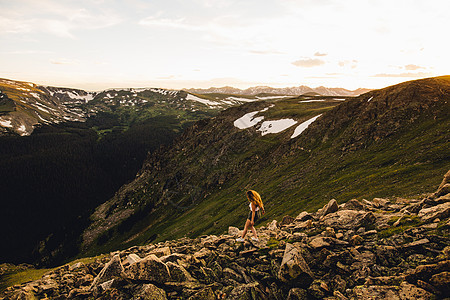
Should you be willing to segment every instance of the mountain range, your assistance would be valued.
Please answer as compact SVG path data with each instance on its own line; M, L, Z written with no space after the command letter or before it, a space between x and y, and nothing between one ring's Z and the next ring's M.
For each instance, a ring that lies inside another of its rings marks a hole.
M219 88L213 87L206 89L185 89L190 92L203 94L218 93L228 94L245 95L259 95L264 94L287 95L299 95L310 94L328 96L358 96L371 90L370 89L360 88L352 91L342 88L329 88L322 86L314 88L302 85L297 87L275 88L267 86L261 86L251 87L244 90L228 86Z

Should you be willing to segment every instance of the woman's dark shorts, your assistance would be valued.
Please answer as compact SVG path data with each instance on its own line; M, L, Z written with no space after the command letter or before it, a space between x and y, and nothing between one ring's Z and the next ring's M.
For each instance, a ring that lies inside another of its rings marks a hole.
M255 214L254 221L255 225L256 223L257 222L259 218L258 216L258 212L256 210ZM248 220L250 220L251 222L252 218L252 211L250 211L248 215Z

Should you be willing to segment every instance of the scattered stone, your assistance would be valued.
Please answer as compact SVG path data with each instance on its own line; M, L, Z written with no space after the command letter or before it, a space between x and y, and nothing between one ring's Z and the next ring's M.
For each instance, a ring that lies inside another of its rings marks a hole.
M151 253L148 254L152 254L157 256L158 257L167 256L171 254L171 251L169 247L164 247L160 248L157 248L149 252Z
M331 213L338 211L339 207L336 200L335 199L331 199L320 211L321 212L318 212L320 217L323 217Z
M364 205L356 199L352 199L343 204L343 210L352 210L359 211L364 210Z
M127 261L129 265L133 265L135 263L140 261L142 259L136 254L129 254L127 257Z
M89 262L68 264L49 271L41 279L8 288L0 293L0 299L154 299L158 300L175 299L324 299L328 300L369 299L442 299L450 294L450 223L448 209L450 194L445 193L450 176L448 171L448 176L439 193L429 194L420 200L397 199L395 203L379 198L363 202L353 199L339 206L332 200L315 214L303 212L294 219L286 217L279 227L275 219L265 226L258 227L259 242L236 243L235 238L239 233L239 229L232 226L225 235L205 235L192 239L187 237L143 246L137 246L96 258ZM0 263L0 276L9 267ZM392 227L387 224L396 217L397 221Z
M119 277L123 276L124 269L120 259L120 255L114 255L112 258L105 266L100 272L94 280L91 286L92 289L95 286L111 280L114 277Z
M299 222L306 221L312 219L313 219L312 215L305 211L301 212L295 219L295 221Z
M237 236L241 233L240 232L239 228L231 226L229 226L228 230L228 234L232 236Z
M427 208L421 209L418 214L418 215L424 222L428 222L432 221L437 218L441 219L448 218L450 214L450 202L446 202L446 203L441 204Z
M304 259L297 248L293 245L289 243L286 243L286 248L283 257L278 275L278 278L283 281L292 281L299 287L307 287L313 280L314 276Z
M308 294L306 290L299 288L293 288L289 290L289 294L288 295L287 300L307 300L308 298Z
M202 289L187 299L190 300L216 300L213 290L209 287Z
M283 217L281 222L280 225L282 226L291 224L294 220L294 218L288 215L287 215Z
M153 282L158 283L163 283L171 280L170 273L167 265L162 262L156 255L150 254L140 261L130 266L126 272L126 276L131 279L136 280L140 280Z
M151 300L167 300L167 296L166 292L162 289L152 284L144 284L141 289L140 292L132 299Z
M271 231L276 231L278 229L277 222L278 221L274 220L268 225L268 229Z

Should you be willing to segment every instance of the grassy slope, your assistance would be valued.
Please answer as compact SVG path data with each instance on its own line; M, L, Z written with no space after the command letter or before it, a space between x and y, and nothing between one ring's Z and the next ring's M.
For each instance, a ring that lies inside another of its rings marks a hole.
M334 197L341 203L353 198L394 197L416 197L420 194L434 191L445 173L450 168L449 143L450 114L447 90L436 102L432 93L435 89L424 84L425 93L421 88L409 87L404 91L400 88L383 89L375 95L378 99L369 105L367 99L370 95L360 97L336 108L332 113L340 113L330 121L330 113L318 120L313 129L307 131L298 139L290 140L292 128L281 134L261 136L252 129L239 131L232 126L233 120L247 112L261 109L264 104L249 104L244 108L228 110L225 114L209 122L201 124L162 156L159 169L151 169L156 166L150 163L146 187L130 190L128 200L133 201L150 200L153 209L148 215L144 212L123 230L111 229L104 236L103 242L91 248L91 253L102 252L157 240L171 239L185 235L192 236L224 232L230 225L242 227L248 209L244 195L245 189L252 188L260 192L266 205L267 213L262 222L290 214L294 215L303 210L316 210ZM294 117L301 122L330 109L330 102L299 103L291 99L280 101L264 115L268 118ZM389 109L379 108L391 104Z

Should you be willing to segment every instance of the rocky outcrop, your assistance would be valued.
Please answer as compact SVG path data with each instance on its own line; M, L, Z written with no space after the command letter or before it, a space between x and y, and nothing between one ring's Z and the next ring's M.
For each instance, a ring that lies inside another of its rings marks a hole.
M448 297L450 290L450 227L449 216L445 209L450 195L442 192L446 181L437 192L421 200L389 199L376 198L371 201L354 199L340 206L333 200L314 214L303 212L285 222L272 221L258 229L260 241L247 240L243 243L236 242L235 238L240 235L239 229L230 227L227 234L203 236L193 239L185 238L142 246L137 246L99 258L89 263L78 262L60 267L51 271L38 280L9 288L1 294L0 299L92 299L310 299L438 299Z

